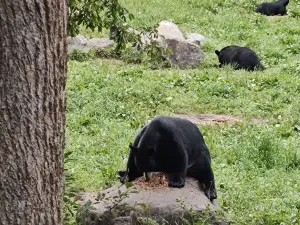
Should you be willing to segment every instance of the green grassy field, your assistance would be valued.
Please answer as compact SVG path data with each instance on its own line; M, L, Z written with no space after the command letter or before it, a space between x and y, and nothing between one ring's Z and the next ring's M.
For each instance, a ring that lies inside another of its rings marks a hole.
M136 16L130 23L137 28L155 24L162 20L171 20L179 26L182 31L200 33L206 37L206 44L202 47L206 55L205 61L197 69L189 70L168 69L152 70L142 65L126 64L122 61L97 59L83 62L69 61L67 92L68 101L67 110L66 152L72 152L65 166L74 174L76 187L91 191L107 187L118 181L116 171L124 168L127 160L128 146L144 123L156 115L170 115L174 113L196 114L205 113L233 115L244 118L244 122L232 125L204 126L199 127L210 149L219 197L218 201L228 219L234 224L243 225L277 225L300 224L300 63L300 1L290 1L288 16L279 18L265 17L254 13L255 6L261 2L242 0L238 1L228 0L201 1L197 0L123 0L124 5ZM217 68L218 62L214 50L233 44L250 47L257 52L266 68L263 72L236 71L229 67ZM268 122L253 124L248 121L252 118L268 119Z

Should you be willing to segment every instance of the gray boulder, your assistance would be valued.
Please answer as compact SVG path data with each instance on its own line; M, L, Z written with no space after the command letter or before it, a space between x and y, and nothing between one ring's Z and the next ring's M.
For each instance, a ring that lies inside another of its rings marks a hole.
M184 36L180 30L179 29L177 25L171 22L167 21L162 21L159 23L159 27L157 28L158 34L166 39L175 39L179 41L183 41L185 40Z
M154 224L163 224L163 221L168 222L165 224L184 224L182 220L186 219L191 221L193 219L191 211L199 216L204 215L203 212L208 212L205 214L211 221L211 225L228 224L223 221L219 221L213 216L218 207L215 201L213 205L200 189L197 181L191 178L187 178L186 185L185 187L180 189L170 188L165 185L153 188L147 188L139 186L136 187L136 181L134 186L127 189L125 185L118 184L108 189L95 193L82 193L80 197L80 204L83 205L88 201L89 205L82 206L80 216L78 219L78 224L93 225L117 225ZM86 208L90 208L91 209L87 212Z
M176 25L170 22L166 21L162 21L157 29L158 31L160 47L171 50L171 54L164 55L165 58L169 60L172 64L177 66L182 69L191 68L197 67L204 59L204 54L201 50L199 46L189 41L185 40L185 39L182 33Z
M166 57L171 63L172 64L177 66L182 69L193 68L198 66L204 59L204 54L201 50L198 45L191 43L187 41L182 41L174 39L166 39L162 42L163 47L169 49L171 52L171 54L165 54L164 57Z

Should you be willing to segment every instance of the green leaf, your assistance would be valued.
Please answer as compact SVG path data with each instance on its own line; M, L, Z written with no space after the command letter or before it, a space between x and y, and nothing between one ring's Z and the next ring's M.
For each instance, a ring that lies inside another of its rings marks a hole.
M133 183L131 182L126 182L126 184L125 184L127 189L133 186Z

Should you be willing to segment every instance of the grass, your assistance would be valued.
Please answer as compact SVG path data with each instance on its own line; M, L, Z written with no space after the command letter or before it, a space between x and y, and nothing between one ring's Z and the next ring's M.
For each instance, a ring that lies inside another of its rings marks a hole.
M155 24L162 20L172 20L185 32L197 32L205 36L207 40L203 48L206 55L205 61L198 68L191 70L166 69L152 70L146 66L129 64L114 60L91 60L83 62L69 61L67 89L68 102L67 111L67 135L66 152L72 152L65 166L74 174L74 186L90 191L107 187L117 182L116 170L124 169L127 160L128 146L144 123L157 114L170 115L174 113L204 113L225 114L244 117L244 122L235 125L203 126L199 127L212 154L212 164L216 178L219 203L229 220L238 225L267 225L300 224L300 135L299 131L300 121L300 63L299 59L300 47L300 4L296 1L290 2L288 16L278 18L264 17L253 12L259 1L247 1L219 0L209 1L187 0L153 0L149 1L131 0L121 1L136 17L131 23L134 27L142 27ZM247 46L255 50L267 69L261 72L236 71L229 67L217 68L218 60L213 51L232 44ZM269 123L252 124L248 121L252 118L268 119Z

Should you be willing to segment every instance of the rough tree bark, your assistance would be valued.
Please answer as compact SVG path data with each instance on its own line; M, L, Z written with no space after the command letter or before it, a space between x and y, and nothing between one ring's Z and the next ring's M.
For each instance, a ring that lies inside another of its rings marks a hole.
M66 20L67 8L65 0L0 0L0 225L38 225L49 224L58 225L62 224L63 172L63 155L65 112L66 51Z

